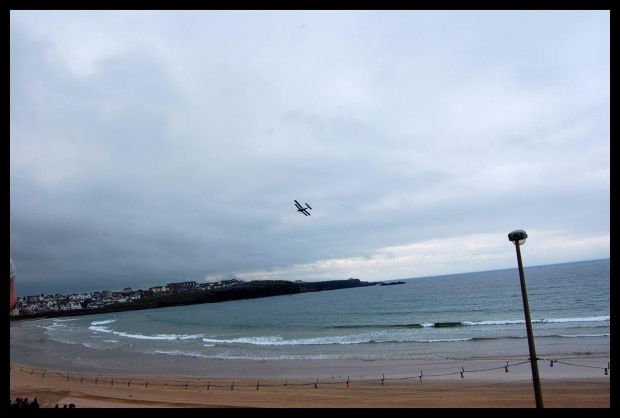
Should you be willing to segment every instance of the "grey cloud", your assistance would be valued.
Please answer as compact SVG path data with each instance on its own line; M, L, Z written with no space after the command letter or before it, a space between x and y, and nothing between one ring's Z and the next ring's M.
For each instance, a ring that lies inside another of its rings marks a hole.
M185 12L29 13L11 13L11 77L11 250L24 294L161 285L176 280L201 280L205 277L242 277L244 273L278 272L304 264L321 276L331 274L315 262L338 259L370 259L384 248L519 228L578 232L595 240L609 235L609 15L599 12L391 12L387 11L241 12ZM312 217L304 217L295 212L293 199L312 204ZM492 250L497 268L504 267L501 250ZM93 44L90 50L75 36L77 29ZM559 253L544 260L570 262ZM388 280L389 274L388 260L380 260Z

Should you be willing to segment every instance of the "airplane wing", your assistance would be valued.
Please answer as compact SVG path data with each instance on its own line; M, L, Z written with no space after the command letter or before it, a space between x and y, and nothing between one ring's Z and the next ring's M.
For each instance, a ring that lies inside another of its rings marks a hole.
M294 200L296 206L298 211L299 212L303 213L306 216L310 216L310 213L306 210L308 209L312 209L306 202L306 208L305 208L296 200Z

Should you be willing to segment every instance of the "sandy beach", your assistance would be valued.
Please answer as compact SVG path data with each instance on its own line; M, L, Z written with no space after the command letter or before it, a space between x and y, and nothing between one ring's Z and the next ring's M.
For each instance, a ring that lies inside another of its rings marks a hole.
M313 365L301 363L299 368L291 369L291 376L331 369L349 373L314 379L260 379L248 377L252 371L263 373L287 369L290 365L264 363L247 368L248 378L228 377L201 378L184 376L70 373L65 371L40 368L18 363L11 363L10 380L11 400L20 397L37 398L42 408L62 407L72 403L78 408L536 408L529 363L513 364L508 371L496 369L486 370L481 362L444 362L436 364L433 370L442 372L430 376L423 372L422 380L412 372L404 372L430 363L413 364L405 361L400 364L401 372L397 372L398 364L373 364L373 370L385 369L394 373L363 375L371 370L355 362L340 362L336 365L316 360ZM569 367L556 364L554 371L541 369L541 386L545 408L610 408L610 376L589 368ZM227 365L235 376L245 364L232 360ZM464 377L460 377L458 369L465 370Z
M504 358L366 359L281 359L275 360L215 359L140 353L124 349L106 350L88 348L81 344L67 344L48 339L40 327L12 327L10 345L10 398L36 398L43 409L73 404L78 408L536 408L531 366L527 356ZM544 408L610 408L610 356L601 353L548 356L539 354L538 364Z

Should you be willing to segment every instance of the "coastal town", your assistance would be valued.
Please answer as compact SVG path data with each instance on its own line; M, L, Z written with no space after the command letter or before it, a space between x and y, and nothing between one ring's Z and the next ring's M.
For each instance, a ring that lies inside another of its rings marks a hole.
M61 294L42 294L19 297L16 306L10 313L10 317L22 317L43 315L69 311L98 310L111 305L136 301L143 298L169 294L176 294L198 290L213 290L229 288L245 282L237 279L230 279L217 282L203 283L198 283L194 281L171 283L165 285L150 287L148 290L125 288L120 291L105 290L81 293L75 293L67 295Z
M117 291L106 290L65 295L61 294L38 295L19 297L14 308L10 313L10 319L19 319L48 316L67 316L129 310L154 308L254 298L357 287L366 286L376 286L379 282L363 282L356 278L351 278L344 280L332 280L311 282L279 280L257 280L248 282L237 279L230 279L200 284L194 281L170 283L162 286L154 286L146 290L127 288Z

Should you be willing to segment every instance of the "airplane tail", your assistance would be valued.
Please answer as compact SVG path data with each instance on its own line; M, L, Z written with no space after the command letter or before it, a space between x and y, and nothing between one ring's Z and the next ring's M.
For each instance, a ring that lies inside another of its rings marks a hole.
M307 208L312 209L307 203L306 204Z

